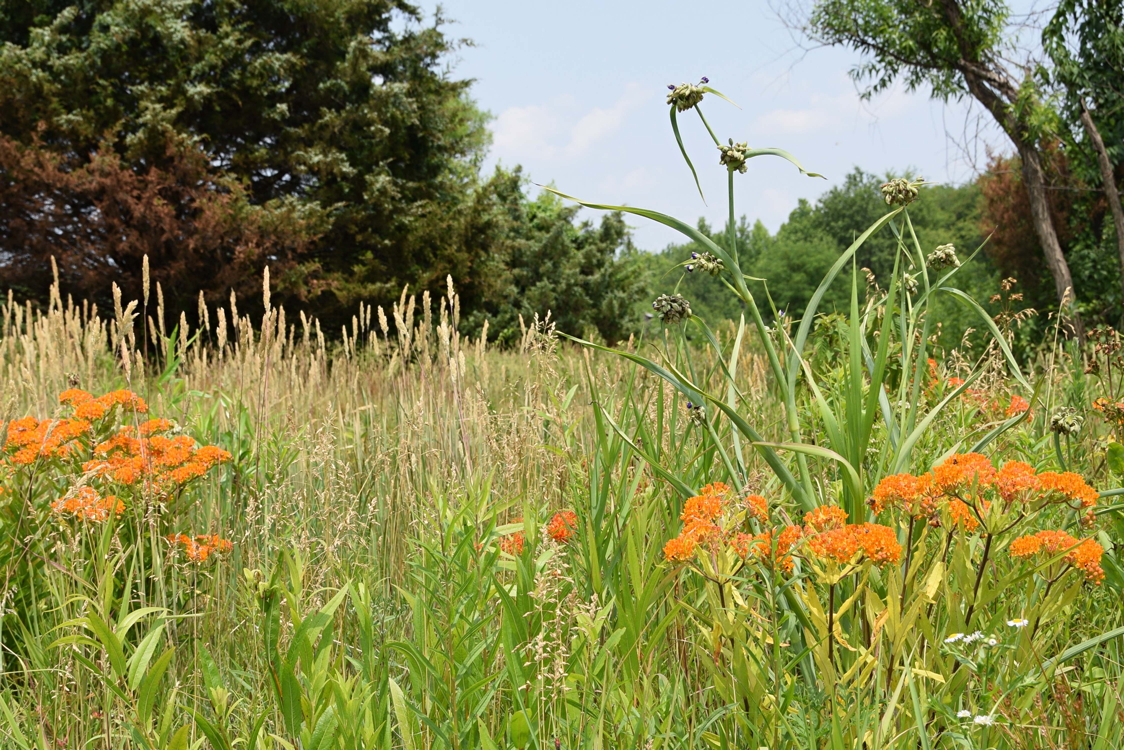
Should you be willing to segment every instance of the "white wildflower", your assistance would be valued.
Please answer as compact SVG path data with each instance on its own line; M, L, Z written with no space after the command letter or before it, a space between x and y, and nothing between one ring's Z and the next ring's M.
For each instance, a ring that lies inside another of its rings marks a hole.
M972 717L972 712L966 709L958 712L957 715L958 718L968 718Z
M1020 617L1015 619L1007 621L1007 625L1011 627L1020 628L1026 627L1029 623L1029 621Z
M945 644L954 643L964 639L965 635L962 633L955 633L944 639Z
M985 726L993 726L995 719L990 715L977 715L973 720L975 724Z

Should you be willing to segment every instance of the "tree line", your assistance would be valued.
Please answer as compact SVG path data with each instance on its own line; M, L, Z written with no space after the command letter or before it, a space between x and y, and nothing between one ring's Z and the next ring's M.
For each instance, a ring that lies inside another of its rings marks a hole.
M493 338L512 340L523 318L550 310L560 329L617 340L643 329L645 299L667 288L666 268L690 256L690 246L674 246L654 255L637 250L622 217L613 213L583 221L575 208L546 195L531 197L521 169L481 171L489 143L487 117L470 97L471 81L455 77L448 60L462 43L446 34L444 22L401 0L181 0L140 4L130 0L8 0L0 5L0 279L22 299L45 300L55 257L64 293L108 305L111 282L138 299L144 255L173 312L225 301L233 291L252 312L265 265L272 271L274 304L298 306L319 316L329 331L348 319L359 300L387 306L403 289L440 291L451 274L460 291L468 330L478 330L488 318ZM933 195L913 212L928 241L971 249L987 239L985 280L1015 275L1037 307L1056 307L1065 294L1075 295L1078 319L1118 322L1124 305L1124 215L1117 187L1124 174L1124 100L1119 77L1124 46L1120 4L1093 0L1064 0L1041 26L1034 65L1008 69L1014 22L1002 0L961 5L958 0L819 0L799 22L812 39L853 47L864 56L854 72L872 94L899 79L941 97L975 96L1011 139L1014 155L994 157L986 173L969 186L926 188ZM802 202L775 235L744 219L737 230L743 258L748 252L780 308L797 314L823 270L881 211L875 176L857 171L814 203ZM878 278L892 254L889 237L870 243L861 262ZM692 275L681 283L698 293L697 310L725 317L738 312L710 306L705 280Z

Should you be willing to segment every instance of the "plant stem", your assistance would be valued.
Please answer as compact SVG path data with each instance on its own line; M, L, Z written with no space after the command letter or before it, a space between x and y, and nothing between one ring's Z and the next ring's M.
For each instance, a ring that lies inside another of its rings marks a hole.
M986 539L980 567L978 571L973 591L972 603L967 610L965 622L965 630L969 628L978 597L978 593L987 564L994 535L989 534Z
M828 640L829 658L829 662L833 662L833 638L834 616L834 600L835 582L829 585L829 599L827 636Z

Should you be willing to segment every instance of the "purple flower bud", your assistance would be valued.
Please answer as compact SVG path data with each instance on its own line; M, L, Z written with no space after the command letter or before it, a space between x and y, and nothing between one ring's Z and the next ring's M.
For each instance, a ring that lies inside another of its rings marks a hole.
M691 259L693 260L697 260L699 256L697 252L692 252L691 255Z
M701 78L701 82L704 84L710 83L708 77L704 76Z
M694 268L694 266L690 264L686 266L686 271L689 272L693 272Z
M693 409L694 407L693 403L689 401L688 401L686 407L687 405L687 409Z
M674 84L670 84L666 87L670 90L674 90L675 89L675 85Z

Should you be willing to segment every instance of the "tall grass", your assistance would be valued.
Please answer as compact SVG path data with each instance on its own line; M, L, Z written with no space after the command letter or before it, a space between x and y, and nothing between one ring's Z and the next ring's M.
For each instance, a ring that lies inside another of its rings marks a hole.
M1019 368L1004 348L1011 317L980 318L993 337L987 352L932 352L925 300L948 276L906 280L926 263L909 230L908 212L897 208L871 231L897 231L902 265L887 289L853 287L851 313L789 321L760 310L733 253L714 246L731 288L747 304L748 323L714 332L697 320L652 328L611 355L558 340L548 322L529 321L518 348L502 352L460 335L455 289L437 298L404 296L389 311L361 307L350 326L329 338L315 321L271 307L266 276L263 319L250 321L231 304L166 321L160 286L103 314L53 294L45 311L7 302L0 331L0 406L9 438L17 417L67 417L60 392L131 390L147 403L146 416L114 407L72 449L19 464L7 447L0 468L4 612L0 627L0 738L19 748L689 748L1119 747L1122 740L1119 524L1113 469L1124 470L1112 433L1124 424L1113 336L1090 351L1049 341L1029 368ZM100 479L82 464L105 437L152 416L174 420L172 432L230 451L230 460L168 492L146 483L115 486L126 510L86 522L52 511L51 504ZM923 515L869 507L888 475L926 470L974 448L991 462L1021 459L1039 472L1073 470L1102 491L1091 517L1060 505L1006 506L976 470L955 490L975 509L975 526L953 517L948 496ZM1062 549L1025 562L1009 554L1014 536L1052 525L1103 545L1103 583L1087 582ZM817 554L816 514L833 506L853 525L878 521L887 549L898 544L900 559ZM216 534L234 547L194 562L167 534ZM667 545L700 507L717 508L687 554ZM784 526L799 527L800 541L781 548ZM1056 420L1063 405L1087 418Z

